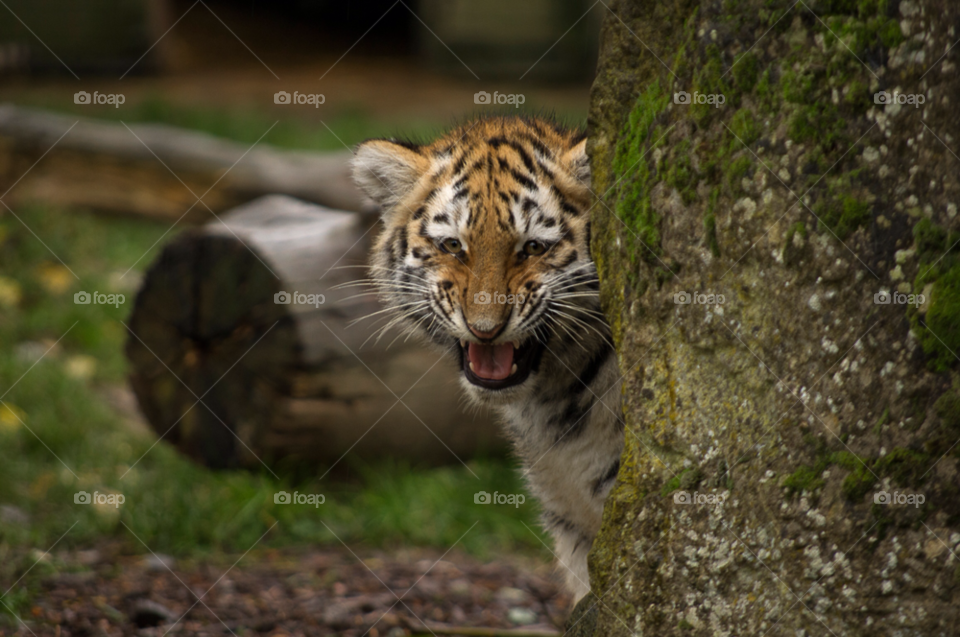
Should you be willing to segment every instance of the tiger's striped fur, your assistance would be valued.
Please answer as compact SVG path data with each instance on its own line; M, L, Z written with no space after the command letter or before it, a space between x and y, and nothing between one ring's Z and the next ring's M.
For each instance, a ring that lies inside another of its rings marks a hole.
M577 600L589 591L586 557L601 523L602 505L616 476L623 442L619 378L609 330L600 310L596 270L590 257L589 174L585 135L544 120L520 118L484 118L464 125L425 146L383 139L365 141L356 152L353 166L356 183L382 208L384 228L373 248L372 277L386 305L395 309L395 323L452 352L462 364L461 383L472 401L492 405L501 415L530 486L543 508L543 523L555 541L557 555Z

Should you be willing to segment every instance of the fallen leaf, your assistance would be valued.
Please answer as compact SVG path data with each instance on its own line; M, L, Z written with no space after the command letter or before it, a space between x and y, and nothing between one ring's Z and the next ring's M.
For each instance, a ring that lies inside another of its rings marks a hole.
M19 304L22 295L20 286L16 281L7 277L0 276L0 306L11 307L15 307Z
M64 368L67 375L78 380L86 380L93 377L96 371L97 363L96 359L88 355L75 355L67 359L64 365Z
M49 293L59 295L66 291L72 285L73 276L67 268L59 264L46 263L40 266L37 270L37 277L41 284Z
M16 406L10 403L4 403L0 404L0 431L12 432L18 430L26 419L26 414Z

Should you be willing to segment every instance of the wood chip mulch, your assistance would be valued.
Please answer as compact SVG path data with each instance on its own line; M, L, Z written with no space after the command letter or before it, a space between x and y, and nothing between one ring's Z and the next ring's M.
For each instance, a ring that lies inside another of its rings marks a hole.
M287 551L268 550L247 555L231 569L232 561L180 563L165 556L122 556L105 549L60 554L56 562L66 568L43 579L33 607L14 631L0 628L0 636L15 634L64 637L135 635L139 637L160 637L164 635L258 635L283 636L342 635L346 637L398 637L408 635L498 634L558 635L572 604L552 566L526 558L505 555L487 564L454 551L439 560L443 552L420 549L397 552L369 551L354 555L349 550ZM458 633L465 626L475 630Z

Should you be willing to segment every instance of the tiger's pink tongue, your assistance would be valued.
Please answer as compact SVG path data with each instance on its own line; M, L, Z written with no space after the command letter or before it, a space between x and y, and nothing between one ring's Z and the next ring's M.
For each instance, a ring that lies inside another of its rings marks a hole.
M514 346L510 343L495 345L483 345L470 342L468 346L468 359L472 366L472 372L477 376L486 380L504 380L510 375L513 364Z

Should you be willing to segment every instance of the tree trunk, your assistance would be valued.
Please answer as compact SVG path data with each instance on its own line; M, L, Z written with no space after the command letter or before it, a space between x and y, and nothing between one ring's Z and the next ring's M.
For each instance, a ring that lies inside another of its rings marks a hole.
M365 264L372 230L367 216L330 210L281 196L263 197L198 230L185 233L167 245L146 276L131 315L127 354L131 364L131 382L145 416L159 435L198 461L215 468L272 464L282 459L332 463L348 452L370 460L390 456L426 463L446 463L503 447L489 415L466 415L461 408L456 371L448 356L402 339L388 349L393 334L379 342L366 341L374 330L366 322L348 329L351 320L383 309L374 295L362 295L370 289L334 286L366 277Z
M590 131L596 206L593 211L593 249L623 371L626 442L619 479L605 507L603 527L590 558L593 593L576 608L573 635L903 635L956 635L960 616L960 487L958 477L960 425L960 261L957 206L960 201L960 86L956 64L960 5L945 0L775 1L614 0L605 19Z

